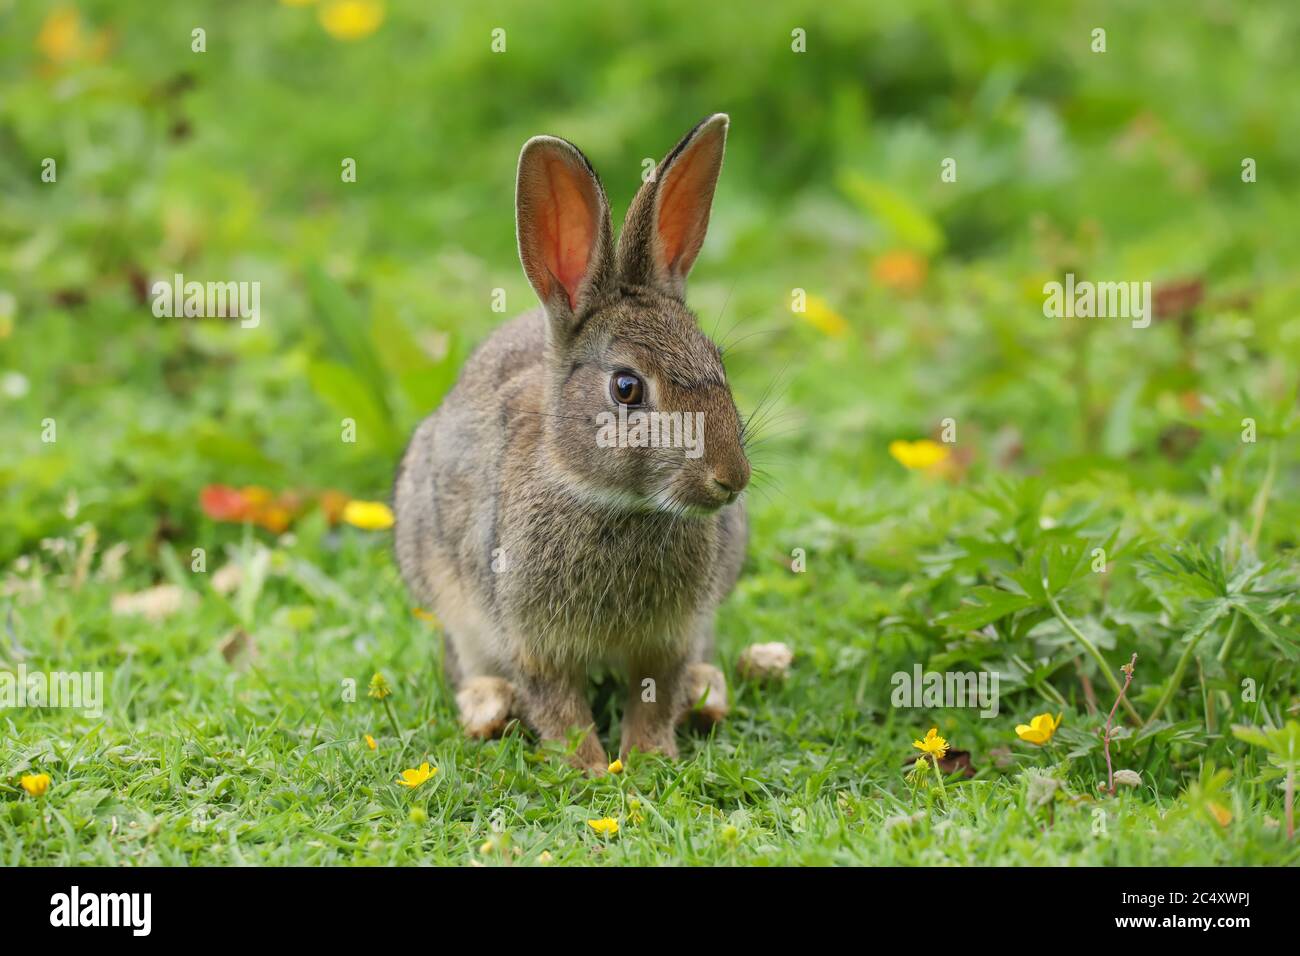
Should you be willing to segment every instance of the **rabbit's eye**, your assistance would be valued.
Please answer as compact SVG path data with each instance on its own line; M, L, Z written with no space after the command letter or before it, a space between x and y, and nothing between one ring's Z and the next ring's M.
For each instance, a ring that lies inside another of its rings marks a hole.
M625 405L639 405L643 401L644 393L644 384L638 376L629 371L616 372L611 378L610 387L611 396L615 402Z

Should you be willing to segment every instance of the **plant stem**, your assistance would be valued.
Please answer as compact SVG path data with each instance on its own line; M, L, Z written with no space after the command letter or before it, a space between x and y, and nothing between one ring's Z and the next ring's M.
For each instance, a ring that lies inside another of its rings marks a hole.
M933 752L931 755L941 796L946 797L943 781L943 775L939 767L937 756Z
M1124 670L1126 677L1115 703L1109 712L1103 736L1103 747L1107 765L1108 775L1107 787L1109 795L1114 796L1115 792L1112 763L1109 748L1114 715L1124 695L1131 683L1137 656L1134 652L1128 666Z
M1248 545L1252 556L1256 552L1269 497L1275 477L1278 457L1278 441L1273 441L1270 445L1266 472L1252 507L1252 527L1248 539Z
M403 739L390 703L386 697L383 701L384 707L389 719L391 725L398 740Z
M1132 704L1124 698L1120 685L1097 648L1064 613L1053 595L1045 587L1044 592L1050 607L1057 618L1092 657L1112 689L1122 701L1126 710L1138 724L1142 724L1142 719Z
M1216 657L1218 662L1223 665L1226 661L1239 627L1241 618L1241 613L1235 612L1224 641Z
M1175 670L1170 679L1161 697L1143 726L1149 726L1155 721L1172 698L1180 685L1185 672L1195 649L1201 638L1210 629L1206 627L1197 638L1189 642L1176 664ZM1220 664L1223 660L1223 650L1229 647L1235 634L1240 618L1240 614L1235 612L1223 647L1219 656Z
M1066 709L1068 705L1062 695L1046 681L1041 681L1032 685L1033 689L1037 691L1048 702L1061 709ZM1027 676L1032 672L1032 668L1017 655L1012 654L1009 658L1021 669L1023 674Z
M1294 813L1295 775L1293 770L1288 770L1285 789L1285 812L1287 827L1287 841L1293 840L1295 834Z

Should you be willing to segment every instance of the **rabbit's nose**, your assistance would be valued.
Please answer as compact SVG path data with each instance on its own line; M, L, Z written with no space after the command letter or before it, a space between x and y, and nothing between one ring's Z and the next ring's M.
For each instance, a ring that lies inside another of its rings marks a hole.
M750 464L743 458L738 461L727 466L715 467L712 473L712 479L721 491L732 497L739 494L748 483L750 476Z

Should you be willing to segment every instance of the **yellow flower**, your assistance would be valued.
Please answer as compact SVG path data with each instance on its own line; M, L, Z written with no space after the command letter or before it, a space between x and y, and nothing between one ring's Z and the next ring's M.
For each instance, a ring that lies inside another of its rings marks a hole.
M369 749L373 750L377 750L377 745L375 740L372 735L367 734L363 736Z
M906 775L906 779L911 782L916 783L924 787L929 787L929 782L928 773L932 765L924 756L916 758L912 767Z
M613 817L607 817L596 820L588 820L587 825L593 829L596 833L603 835L611 835L616 834L619 830L619 824Z
M608 765L608 772L612 774L617 774L622 772L624 768L622 761L617 759Z
M75 8L65 6L55 10L46 17L36 39L36 45L47 58L56 63L63 63L78 56L83 46L80 16Z
M361 39L374 33L383 22L385 14L384 4L378 0L329 0L319 10L319 18L322 25L331 35L340 40L352 40Z
M20 779L20 786L32 797L41 797L46 793L51 783L51 776L45 773L23 775Z
M844 337L850 330L849 325L842 315L837 312L821 297L808 294L805 305L805 311L801 313L803 319L825 334L835 337Z
M383 700L393 694L391 686L382 673L376 672L372 677L369 682L368 696L378 700Z
M1023 740L1031 744L1040 745L1044 744L1050 740L1061 723L1062 714L1058 714L1054 721L1050 713L1044 713L1033 717L1029 725L1021 724L1016 727L1016 733Z
M538 862L544 864L550 863L553 859L552 854L548 851L543 851L538 857Z
M413 789L430 779L438 772L437 768L431 768L428 762L424 762L418 769L409 769L402 771L398 783L403 786Z
M913 746L927 754L939 758L943 758L948 750L948 745L945 738L938 736L937 728L931 728L923 740L914 741Z
M427 622L436 626L438 622L436 615L420 607L412 607L412 614L418 619Z
M349 501L343 510L342 519L347 523L364 530L385 530L392 527L394 523L394 516L389 507L381 502Z
M928 470L947 460L951 452L947 446L928 439L923 439L916 441L896 440L890 443L888 450L891 456L902 465L910 470Z

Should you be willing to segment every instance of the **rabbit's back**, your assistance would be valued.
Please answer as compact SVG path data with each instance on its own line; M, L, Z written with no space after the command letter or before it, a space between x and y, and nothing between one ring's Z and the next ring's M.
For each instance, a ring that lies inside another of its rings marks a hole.
M544 315L540 309L522 315L497 329L467 360L456 383L437 410L424 419L415 432L402 459L394 486L395 548L402 575L418 598L437 606L440 593L449 590L451 574L480 601L491 599L496 502L501 499L502 461L511 436L527 438L514 419L528 414L540 389L545 339Z

